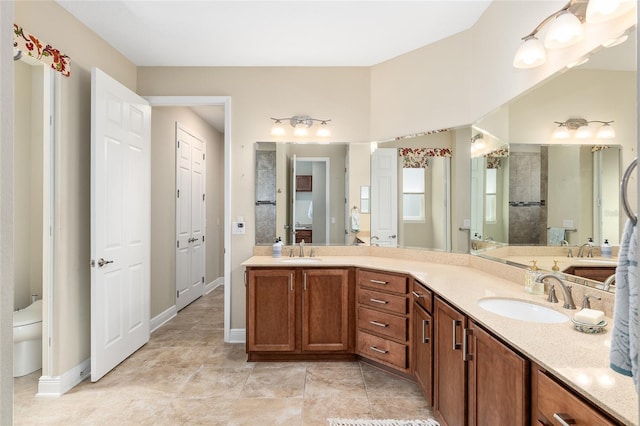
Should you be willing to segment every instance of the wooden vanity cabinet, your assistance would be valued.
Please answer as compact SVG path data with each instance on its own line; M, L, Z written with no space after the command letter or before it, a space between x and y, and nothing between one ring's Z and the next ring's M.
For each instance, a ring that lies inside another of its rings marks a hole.
M563 386L545 372L542 368L535 366L532 370L532 424L538 426L561 426L565 424L580 426L606 426L619 424L607 418L604 414Z
M464 425L528 425L529 412L528 408L529 370L529 362L444 301L436 296L435 306L434 351L434 408L442 424L451 426Z
M356 353L361 356L405 373L410 373L409 366L409 318L408 277L405 275L379 271L359 269L357 273L357 302L356 319L357 323L356 342Z
M441 424L449 426L455 426L466 425L467 413L466 397L467 393L466 364L463 355L462 341L467 322L466 316L436 296L434 306L435 325L434 330L434 409L440 420Z
M468 345L466 349L468 392L468 426L482 425L526 425L528 417L529 362L485 331L473 321L469 321L466 340Z
M433 310L433 297L432 292L425 287L418 280L413 280L412 289L411 293L413 300L411 316L413 325L411 342L412 352L411 368L412 374L426 399L429 405L433 406L433 318L432 314Z
M350 269L298 268L247 268L247 350L250 360L296 359L287 355L326 354L328 359L332 353L347 354L353 353L353 286L349 284L354 272Z

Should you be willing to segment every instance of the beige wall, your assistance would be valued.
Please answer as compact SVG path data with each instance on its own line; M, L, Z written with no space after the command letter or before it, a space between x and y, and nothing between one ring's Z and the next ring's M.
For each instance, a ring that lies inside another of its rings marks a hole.
M15 94L14 103L15 107L14 138L15 142L14 161L14 180L16 184L14 198L14 234L20 237L15 240L14 251L15 257L14 308L24 308L31 303L31 294L42 296L42 170L43 143L42 138L42 81L43 71L41 66L33 67L21 61L15 61Z
M365 68L304 68L275 67L271 68L140 68L138 78L138 93L142 95L210 95L231 96L231 178L231 219L242 216L249 228L245 235L231 235L231 329L243 329L245 325L245 293L242 262L251 256L255 239L253 228L255 221L254 207L255 175L254 169L255 159L254 142L270 140L271 117L287 117L297 114L307 114L314 117L331 118L333 139L337 141L369 141L369 70Z
M61 114L58 127L59 137L56 148L59 161L55 178L56 205L55 242L54 312L52 349L53 363L51 375L59 375L71 369L90 357L90 231L90 117L91 67L98 67L131 89L136 90L136 67L93 32L89 30L53 1L17 1L15 5L15 22L45 42L58 48L71 57L71 78L60 78L60 101Z
M223 190L221 173L224 169L224 144L222 135L210 126L200 117L187 107L152 107L151 150L151 319L175 305L176 292L175 277L175 220L176 186L175 182L176 158L176 122L195 133L206 141L206 221L206 275L205 280L207 284L222 276L223 242L222 228L223 218Z

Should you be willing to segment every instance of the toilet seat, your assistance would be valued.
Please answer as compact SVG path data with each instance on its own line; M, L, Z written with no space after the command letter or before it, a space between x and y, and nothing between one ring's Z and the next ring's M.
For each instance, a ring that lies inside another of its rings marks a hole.
M31 324L42 322L42 300L37 300L37 301L27 307L27 308L13 312L13 326L18 327L25 326Z

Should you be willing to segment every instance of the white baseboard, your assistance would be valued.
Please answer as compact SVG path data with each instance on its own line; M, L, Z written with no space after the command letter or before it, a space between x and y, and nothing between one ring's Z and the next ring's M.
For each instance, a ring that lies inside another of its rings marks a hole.
M152 333L169 321L174 318L177 314L177 309L176 304L168 308L163 312L151 319L150 324L150 333Z
M219 286L224 285L224 277L218 277L218 278L211 282L206 285L204 289L204 294L207 294L219 287Z
M229 339L227 343L246 343L246 329L231 329L229 335Z
M86 360L59 376L41 376L38 383L38 390L37 397L59 397L90 376L91 360L86 358Z

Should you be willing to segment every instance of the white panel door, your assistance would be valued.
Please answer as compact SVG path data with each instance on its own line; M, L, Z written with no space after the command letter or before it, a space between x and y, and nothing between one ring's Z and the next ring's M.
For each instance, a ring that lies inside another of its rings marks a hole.
M92 71L91 199L91 379L94 383L149 340L150 304L150 128L151 108L146 101L95 67Z
M397 149L393 148L379 148L371 156L371 244L392 247L397 247L398 220L397 197L397 166L398 158Z
M180 310L204 294L205 224L205 140L176 122L176 186L177 190L176 207L176 308Z

